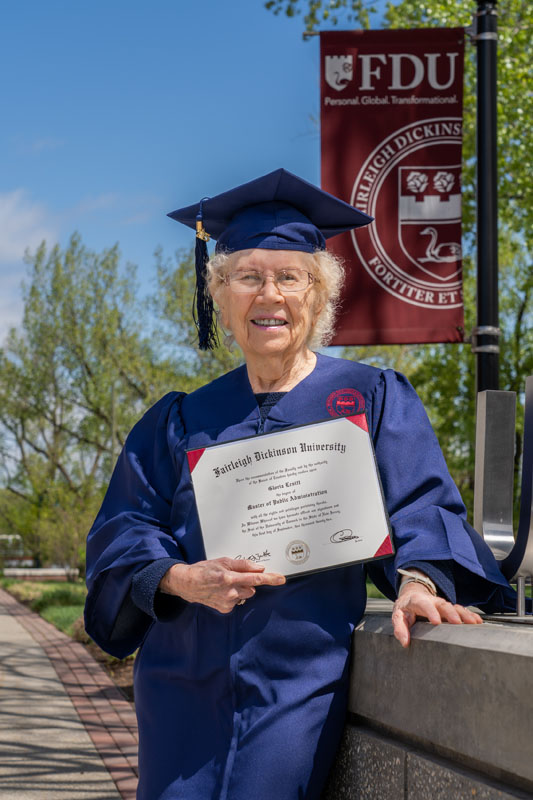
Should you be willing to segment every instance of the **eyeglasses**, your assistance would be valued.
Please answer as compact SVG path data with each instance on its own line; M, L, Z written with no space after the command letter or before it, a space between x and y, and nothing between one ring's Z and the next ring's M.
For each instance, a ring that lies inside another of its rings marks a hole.
M252 270L240 270L224 276L224 282L234 293L251 294L260 293L268 279L272 280L281 294L303 291L311 284L319 281L310 273L300 268L289 268L270 274Z

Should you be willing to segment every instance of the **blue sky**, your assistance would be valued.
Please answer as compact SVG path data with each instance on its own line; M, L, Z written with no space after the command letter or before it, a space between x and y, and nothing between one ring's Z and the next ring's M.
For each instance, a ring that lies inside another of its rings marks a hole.
M189 231L166 217L167 212L282 166L317 184L320 179L319 124L319 37L304 42L302 17L290 19L265 11L262 0L153 0L93 0L89 2L66 0L23 0L3 5L0 33L0 99L3 121L0 132L0 341L9 326L21 320L20 284L26 269L22 259L26 247L32 250L43 240L64 245L76 230L90 249L101 250L118 242L124 259L137 264L144 291L153 281L154 251L160 244L166 254L193 244Z

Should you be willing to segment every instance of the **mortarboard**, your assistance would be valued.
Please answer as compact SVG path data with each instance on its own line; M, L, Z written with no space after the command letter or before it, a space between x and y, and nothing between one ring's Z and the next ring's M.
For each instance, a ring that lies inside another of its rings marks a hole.
M232 252L255 248L312 252L325 249L325 239L369 223L373 218L308 182L283 169L279 169L273 172L218 195L172 212L168 216L196 230L196 277L197 281L195 322L198 328L200 349L211 349L217 342L212 320L213 306L205 286L205 264L207 260L207 242L211 236L217 240L216 251Z

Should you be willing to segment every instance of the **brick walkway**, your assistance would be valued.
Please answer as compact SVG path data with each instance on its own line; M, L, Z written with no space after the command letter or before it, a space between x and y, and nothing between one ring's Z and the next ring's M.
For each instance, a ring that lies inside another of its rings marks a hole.
M66 690L83 724L124 800L134 800L137 786L137 723L133 707L124 697L103 668L97 663L80 643L74 641L16 600L0 588L0 604L23 626L46 653Z

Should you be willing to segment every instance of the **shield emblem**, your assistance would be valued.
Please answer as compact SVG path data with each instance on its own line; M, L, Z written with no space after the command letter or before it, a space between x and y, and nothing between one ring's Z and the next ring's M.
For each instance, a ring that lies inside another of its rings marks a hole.
M325 80L330 87L338 91L343 90L353 78L353 55L325 55Z
M399 200L398 207L398 239L404 253L418 269L441 281L448 281L460 273L462 261L461 240L461 219L460 164L451 166L427 167L412 166L399 168L398 175Z

